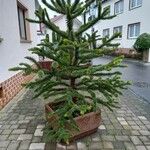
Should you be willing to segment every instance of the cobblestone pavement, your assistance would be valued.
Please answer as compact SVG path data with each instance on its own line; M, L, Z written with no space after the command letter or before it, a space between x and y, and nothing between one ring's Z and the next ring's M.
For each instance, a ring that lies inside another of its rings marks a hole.
M111 149L116 150L150 150L150 104L141 100L137 97L129 90L124 92L124 96L120 96L120 109L117 109L111 112L105 108L102 109L102 117L103 121L97 132L85 138L79 140L72 143L68 146L64 146L59 144L51 143L45 143L43 137L43 132L42 130L45 124L44 115L44 104L45 102L39 99L33 100L31 99L33 94L31 91L22 90L0 113L0 150L36 150L83 150L107 150Z

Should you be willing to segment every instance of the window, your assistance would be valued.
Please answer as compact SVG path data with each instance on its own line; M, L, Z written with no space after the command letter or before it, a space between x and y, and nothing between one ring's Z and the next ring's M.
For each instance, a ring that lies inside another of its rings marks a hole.
M121 35L117 38L122 38L122 26L117 26L119 27L114 27L114 33L121 33Z
M25 41L26 39L26 41L29 40L29 33L28 35L29 30L29 26L25 19L27 16L27 8L25 8L19 1L17 5L19 6L17 6L18 8L18 19L19 25L20 39Z
M124 6L124 2L125 1L121 0L117 2L116 2L114 6L114 11L115 15L122 13L123 13Z
M95 19L95 15L91 15L93 16L89 16L88 21L90 21L94 19Z
M104 8L103 10L104 12L107 8L109 11L109 12L107 16L110 16L110 6L108 6Z
M109 37L109 29L104 29L103 32L103 37Z
M142 0L130 0L130 2L129 6L130 10L138 7L142 6Z
M91 7L89 11L89 15L92 16L90 15L95 15L96 13L96 8L92 7Z
M130 24L128 27L128 38L137 38L140 34L140 23L136 23L134 24Z
M46 32L45 25L43 23L39 23L38 26L37 34L40 35L46 34Z

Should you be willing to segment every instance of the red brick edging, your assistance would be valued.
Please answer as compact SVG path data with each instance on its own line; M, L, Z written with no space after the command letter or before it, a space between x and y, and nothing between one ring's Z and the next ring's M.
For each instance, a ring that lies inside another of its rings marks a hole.
M25 83L31 80L34 76L35 75L23 76L23 73L21 72L19 73L18 73L10 78L1 83L0 84L0 109L2 109L7 103L11 101L14 96L23 88L21 84L24 83Z

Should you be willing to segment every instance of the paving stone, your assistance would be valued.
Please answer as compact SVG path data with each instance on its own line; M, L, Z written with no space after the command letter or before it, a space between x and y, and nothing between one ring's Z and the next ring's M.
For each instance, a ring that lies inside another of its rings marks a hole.
M23 134L19 135L19 136L17 140L31 140L32 138L32 134Z
M23 120L25 119L25 115L19 115L18 120L22 121ZM23 110L22 109L22 111L23 111Z
M19 150L28 150L30 145L30 141L26 140L27 141L21 141L20 145L18 149Z
M150 150L150 146L146 146L147 149Z
M2 134L7 135L9 135L12 131L12 129L6 129L4 130L3 130Z
M89 138L84 140L87 141L91 141L92 138L92 141L100 141L101 139L100 140L100 136L99 132L94 132L96 133L91 134Z
M120 121L125 121L125 118L121 117L117 117L117 119L120 123Z
M138 120L136 121L135 121L138 126L139 124L139 126L144 124L139 120Z
M106 134L115 135L122 135L122 131L120 130L115 129L113 130L107 130Z
M37 129L42 129L46 126L43 124L41 124L37 126Z
M124 144L126 148L126 150L136 150L135 146L130 142L124 142Z
M147 130L146 126L140 126L140 129L143 130Z
M12 141L9 145L7 149L8 150L17 150L19 146L20 142L18 141Z
M92 141L97 142L97 141L101 141L100 137L91 137L92 139Z
M119 150L117 149L124 150L125 150L124 142L120 141L116 141L112 142L115 150L116 149Z
M136 126L132 126L130 127L134 130L139 130L141 128L139 126L135 125Z
M13 121L15 120L9 122L11 123L9 124L13 125L18 123L18 121Z
M57 142L56 149L59 150L66 150L67 147L65 145L59 144Z
M21 124L25 123L29 123L31 121L29 120L21 120L17 123Z
M111 123L111 121L109 120L103 120L104 125L110 125Z
M0 141L0 148L7 148L10 142L11 141Z
M146 130L140 130L140 133L143 135L150 135L150 131Z
M138 137L139 136L132 136L130 137L132 142L136 145L141 145L142 143Z
M89 144L89 147L88 145L86 149L88 149L91 150L89 149L94 150L98 150L103 149L103 143L101 142L93 142Z
M106 125L106 129L110 130L108 129L114 129L114 126L112 125Z
M41 143L42 141L42 137L41 136L39 137L35 136L37 137L33 137L32 139L32 143Z
M128 130L130 130L132 128L128 125L122 125L123 127L123 129Z
M45 150L48 150L53 149L51 150L56 150L56 143L54 142L49 142L45 144Z
M127 121L129 125L136 125L136 122L134 121Z
M114 148L112 142L103 142L104 148L107 149L113 149Z
M118 123L112 125L115 127L113 128L118 129L123 129L122 125Z
M19 135L17 134L18 135L11 134L13 135L9 135L8 140L12 140L11 141L13 140L14 141L18 139Z
M43 132L41 128L39 128L35 130L34 136L43 136Z
M0 135L0 141L6 141L9 135Z
M122 130L122 134L124 135L128 135L126 136L131 135L131 130Z
M120 124L123 125L127 125L129 124L125 121L120 121Z
M76 143L69 143L71 144L66 146L68 147L65 149L70 150L77 150L77 146Z
M34 116L28 116L24 118L26 119L24 120L31 120L35 118Z
M143 124L148 125L150 125L150 122L146 120L142 120Z
M141 120L146 120L148 119L144 116L139 116L137 117Z
M136 146L136 149L139 150L146 150L146 147L144 146Z
M100 137L103 139L101 140L106 141L115 141L115 137L112 135L104 135Z
M0 150L7 150L7 148L0 148Z
M100 125L98 129L103 130L105 130L107 128L103 125L101 125L101 127Z
M12 126L11 124L10 129L17 129L19 125L15 124L13 125Z
M35 127L28 127L25 132L27 134L34 134L35 130L36 130Z
M45 143L31 143L29 149L30 150L44 150L45 146Z
M3 131L4 130L0 130L0 135Z
M20 124L18 128L19 129L23 129L27 128L28 124L26 123L22 123L24 124Z
M146 126L150 131L150 125L146 125Z
M143 142L149 142L150 140L147 136L139 136L140 140Z
M78 150L86 150L87 149L86 144L81 142L77 142L77 146Z
M2 126L1 129L9 129L11 125L8 125L6 124Z
M127 122L128 121L132 121L132 118L130 117L126 117Z
M25 133L26 129L14 129L12 132L12 134L21 134Z
M139 131L135 130L131 130L131 135L140 135Z
M115 136L115 138L119 141L125 141L123 142L127 141L130 141L130 138L127 136Z

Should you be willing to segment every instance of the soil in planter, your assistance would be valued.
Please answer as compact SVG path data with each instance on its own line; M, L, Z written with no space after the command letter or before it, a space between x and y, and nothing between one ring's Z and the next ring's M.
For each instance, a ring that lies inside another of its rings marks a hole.
M94 110L92 106L87 104L88 107L89 105L89 108L83 113L85 114L82 114L80 110L75 110L72 115L73 115L74 119L75 118L88 113L95 111ZM51 105L50 106L54 111L54 112L59 109L63 108L65 104L64 102L60 102L59 104L55 103L57 104ZM70 119L66 116L65 117L66 119Z

